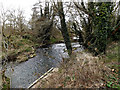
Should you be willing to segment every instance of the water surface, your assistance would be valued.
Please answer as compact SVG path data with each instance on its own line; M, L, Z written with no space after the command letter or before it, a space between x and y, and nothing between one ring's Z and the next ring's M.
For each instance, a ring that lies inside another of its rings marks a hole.
M65 44L63 43L59 43L61 44L55 44L48 46L50 47L44 48L40 48L36 50L36 56L33 58L32 58L25 62L23 62L19 64L9 64L5 73L7 77L9 77L11 80L11 88L26 88L37 79L43 74L47 71L52 67L56 67L60 64L59 63L62 59L63 58L69 58L68 53L67 55ZM80 47L79 43L72 43L72 47L74 48L78 48L74 51L79 51L83 50L81 46ZM11 67L12 65L12 69Z

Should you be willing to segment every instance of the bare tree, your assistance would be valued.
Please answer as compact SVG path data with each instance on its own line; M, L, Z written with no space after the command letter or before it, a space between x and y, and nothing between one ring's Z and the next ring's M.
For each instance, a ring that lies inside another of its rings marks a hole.
M18 9L17 22L18 30L23 31L24 31L24 26L25 22L24 24L25 20L24 13L22 10Z
M68 54L71 55L72 53L71 40L70 42L69 34L67 28L67 26L65 22L65 17L63 9L63 3L61 2L57 2L58 8L57 7L59 15L61 24L61 30L64 40L64 41L66 45L67 51L68 49Z

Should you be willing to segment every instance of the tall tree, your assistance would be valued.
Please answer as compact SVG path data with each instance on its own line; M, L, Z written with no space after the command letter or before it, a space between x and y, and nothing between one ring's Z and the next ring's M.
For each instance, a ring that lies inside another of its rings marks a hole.
M69 35L66 24L65 19L65 17L63 9L63 3L61 2L57 2L58 6L58 11L60 19L61 26L61 30L64 40L64 41L66 45L67 51L68 49L68 54L71 55L72 53L71 41L70 40Z
M112 21L114 6L115 6L113 2L98 2L92 3L94 2L87 2L89 3L87 5L84 5L83 1L80 6L79 4L75 2L76 3L74 3L77 9L79 9L80 12L81 10L80 17L82 17L83 18L82 23L83 29L85 32L85 46L91 50L92 52L96 52L95 55L99 54L103 52L105 53L108 37L109 36L111 35L112 31ZM101 46L102 44L102 48Z
M41 43L47 44L50 39L51 34L51 30L53 26L54 14L54 13L51 15L52 12L50 12L50 8L53 6L49 5L49 2L37 2L39 3L35 3L32 9L33 10L33 14L31 20L30 19L31 28L35 34L35 36L39 39L37 41ZM45 6L41 6L44 4L45 4Z

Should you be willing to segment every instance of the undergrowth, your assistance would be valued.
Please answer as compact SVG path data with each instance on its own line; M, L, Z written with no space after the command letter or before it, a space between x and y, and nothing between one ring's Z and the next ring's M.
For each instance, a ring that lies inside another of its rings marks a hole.
M38 88L73 88L120 88L119 77L118 78L118 73L120 66L118 63L118 49L117 42L112 42L112 44L108 45L107 51L106 55L101 55L97 57L95 57L91 54L84 51L82 52L75 53L75 54L72 58L68 59L63 59L63 61L57 71L52 72L49 76L45 78L40 81L38 81L40 82L33 87Z

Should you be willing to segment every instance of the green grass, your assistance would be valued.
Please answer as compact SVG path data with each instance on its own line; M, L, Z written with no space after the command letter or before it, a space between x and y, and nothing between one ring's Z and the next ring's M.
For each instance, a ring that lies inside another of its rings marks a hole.
M60 38L55 38L51 37L49 43L55 43L60 41L64 39Z
M52 43L54 43L58 40L53 38L49 41Z
M5 83L3 83L3 87L2 90L6 90L10 89L10 79L6 77L5 78Z
M37 47L41 46L38 44L33 45L36 47Z
M105 63L116 62L118 61L118 45L112 44L109 46L108 45L106 56Z
M49 43L54 43L58 41L58 39L54 38L51 37Z
M31 47L27 47L25 50L25 52L29 52L33 50L32 49Z
M118 77L117 77L114 75L111 76L110 74L108 78L107 76L108 80L106 84L107 87L110 88L116 88L120 89L120 83L118 83L118 79L119 81Z
M22 42L17 42L17 46L20 47L24 45Z
M116 88L120 89L120 83L117 82L119 81L118 77L119 73L118 75L120 66L118 63L118 43L116 44L112 42L108 47L107 50L106 59L105 57L105 62L110 69L114 71L112 71L109 73L111 74L106 77L107 78L106 87L111 88Z
M31 44L33 42L27 39L21 39L20 42L22 42L24 44Z

